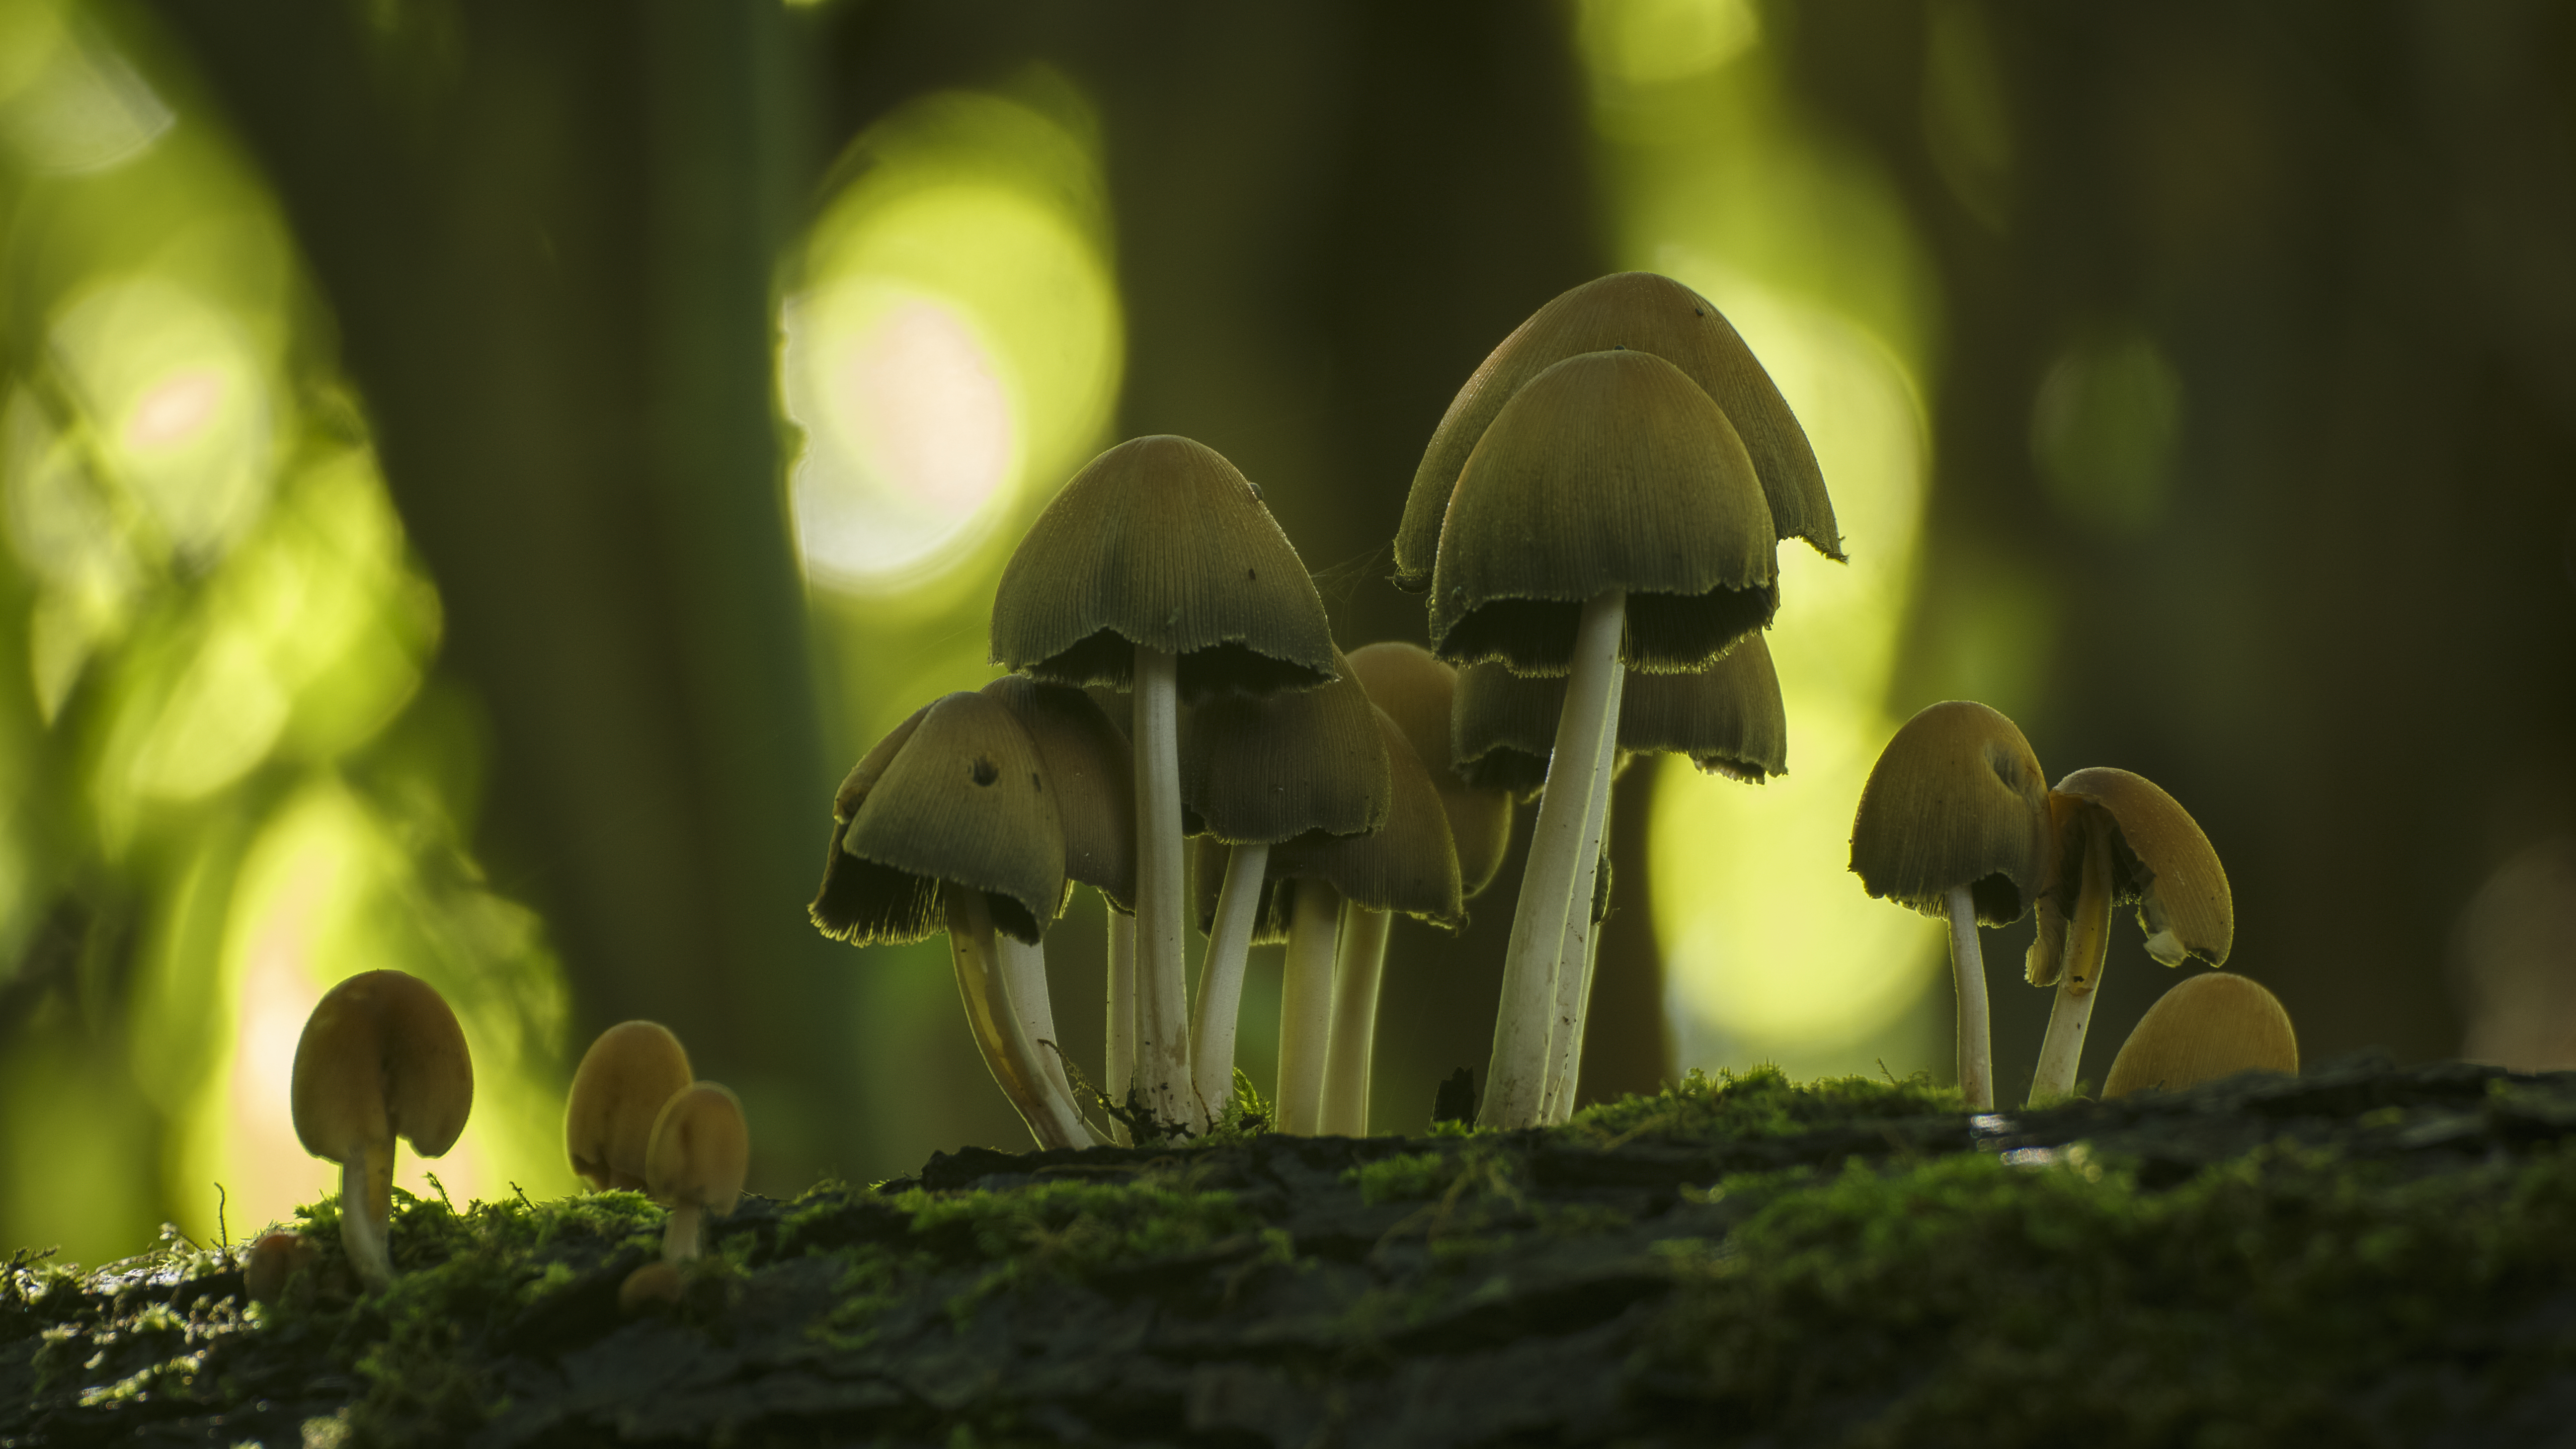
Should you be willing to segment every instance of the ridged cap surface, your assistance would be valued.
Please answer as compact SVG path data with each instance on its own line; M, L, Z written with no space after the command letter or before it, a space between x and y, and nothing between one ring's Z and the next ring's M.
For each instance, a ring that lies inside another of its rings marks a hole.
M1905 723L1883 751L1865 785L1853 827L1850 862L1870 895L1946 917L1945 892L1963 886L1970 888L1980 923L1999 927L2020 918L2041 886L2051 843L2044 775L2026 739L2007 717L1978 702L1948 701L1927 707Z
M1402 913L1453 928L1464 920L1460 875L1445 813L1429 776L1398 725L1382 710L1371 709L1393 769L1393 803L1384 826L1370 834L1327 839L1303 837L1273 849L1270 872L1274 877L1319 879L1330 882L1351 902L1371 909Z
M1012 675L992 681L981 692L1008 707L1035 743L1064 831L1066 877L1098 889L1115 907L1132 913L1135 888L1135 801L1132 746L1120 723L1114 722L1088 691Z
M1392 641L1371 644L1351 652L1347 660L1374 704L1394 720L1428 772L1447 814L1464 896L1472 898L1490 884L1508 848L1512 824L1512 799L1509 792L1470 785L1453 766L1450 726L1459 671L1416 643Z
M1616 748L1625 753L1673 753L1688 756L1699 770L1757 784L1786 771L1786 713L1767 643L1758 632L1747 636L1707 669L1685 674L1631 674L1623 682ZM1498 665L1477 665L1462 673L1451 748L1465 777L1527 798L1542 789L1565 691L1564 677L1518 676Z
M1316 689L1260 695L1228 694L1204 700L1185 711L1179 726L1180 793L1186 806L1210 835L1225 843L1276 843L1310 831L1342 836L1373 830L1386 821L1391 787L1388 760L1368 695L1335 651L1337 679Z

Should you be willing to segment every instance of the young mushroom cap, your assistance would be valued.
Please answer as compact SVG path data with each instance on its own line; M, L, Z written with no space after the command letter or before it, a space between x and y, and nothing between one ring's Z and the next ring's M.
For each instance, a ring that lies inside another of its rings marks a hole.
M653 1125L663 1106L695 1079L684 1047L668 1029L651 1021L635 1020L611 1026L594 1041L579 1064L568 1096L565 1129L567 1150L573 1169L595 1189L642 1190Z
M941 698L897 730L905 738L853 797L847 784L835 809L851 812L835 827L838 843L811 914L826 934L858 944L915 942L946 929L939 886L948 881L984 894L997 930L1033 945L1059 908L1066 881L1063 830L1054 795L1046 787L1036 746L1008 707L985 695L961 691ZM862 762L862 770L884 749L883 743Z
M1347 660L1372 702L1395 721L1429 775L1447 816L1460 873L1462 894L1471 898L1483 890L1497 873L1510 842L1514 801L1508 792L1470 784L1453 765L1451 728L1459 671L1418 644L1392 641L1371 644L1351 652Z
M1067 878L1097 888L1118 909L1132 912L1135 892L1135 803L1132 748L1125 733L1088 691L1009 674L991 682L981 692L1006 706L1026 729L1038 751L1063 831Z
M1611 589L1627 591L1623 660L1634 670L1668 672L1701 669L1742 636L1769 623L1778 604L1772 523L1751 463L1726 414L1673 365L1644 352L1608 351L1568 358L1527 382L1501 410L1471 453L1451 497L1434 568L1428 618L1434 653L1457 664L1499 661L1527 674L1565 671L1585 602Z
M300 1141L311 1154L347 1164L372 1151L389 1156L398 1137L423 1156L440 1156L453 1144L469 1118L473 1095L472 1065L461 1027L443 998L423 980L389 968L357 974L335 985L314 1008L299 1040L293 1064L292 1117Z
M2153 1004L2118 1052L2102 1089L2105 1100L2152 1088L2175 1091L2251 1069L2296 1073L2299 1060L2294 1028L2282 1003L2262 985L2235 972L2213 972L2184 978Z
M2052 871L2051 897L2058 909L2042 913L2042 939L2034 941L2030 962L2033 984L2051 985L2075 883L2081 879L2085 831L2075 827L2088 810L2108 824L2113 904L2135 904L2150 956L2166 966L2177 966L2188 955L2223 966L2232 948L2232 894L2218 855L2197 823L2168 793L2142 776L2117 768L2095 767L2075 771L2058 782L2050 797L2058 845Z
M1660 752L1686 755L1699 770L1756 785L1786 772L1786 712L1772 658L1761 633L1746 636L1708 668L1684 674L1634 674L1623 683L1616 741L1622 753ZM1527 798L1544 787L1555 727L1565 691L1565 679L1517 675L1499 665L1484 664L1462 671L1451 746L1464 778Z
M1609 275L1576 287L1545 304L1491 352L1458 393L1432 436L1409 493L1393 549L1397 584L1416 591L1429 584L1453 491L1472 451L1516 390L1549 366L1579 354L1619 348L1660 356L1674 364L1724 410L1739 436L1760 483L1778 538L1803 537L1829 558L1843 557L1831 502L1807 437L1765 371L1718 309L1684 285L1658 274L1635 272Z
M2041 884L2050 844L2045 778L2027 740L2008 718L1979 702L1950 701L1928 706L1907 722L1885 748L1865 784L1852 831L1850 865L1872 897L1890 899L1930 915L1946 916L1945 895L1953 888L1969 888L1979 922L1989 926L2008 925L2023 914Z
M657 1201L719 1217L731 1213L742 1191L747 1173L749 1145L747 1126L738 1098L720 1083L701 1081L674 1095L655 1118L648 1157L647 1190Z
M1179 738L1181 796L1197 825L1222 842L1274 844L1311 831L1340 837L1375 830L1387 819L1391 786L1388 761L1369 696L1336 650L1334 658L1339 678L1316 689L1256 696L1232 693L1203 700L1182 715Z
M1272 850L1272 878L1323 880L1331 884L1354 906L1412 916L1454 929L1464 921L1460 874L1445 812L1431 778L1398 725L1383 710L1372 708L1372 715L1392 768L1392 797L1385 825L1369 834L1329 838L1304 835Z
M1179 690L1186 699L1234 688L1253 693L1314 687L1334 677L1329 626L1313 581L1251 484L1219 453L1190 439L1166 435L1131 439L1103 453L1067 482L1026 533L999 580L991 623L991 656L996 663L1054 682L1077 685L1128 683L1138 644L1178 656Z

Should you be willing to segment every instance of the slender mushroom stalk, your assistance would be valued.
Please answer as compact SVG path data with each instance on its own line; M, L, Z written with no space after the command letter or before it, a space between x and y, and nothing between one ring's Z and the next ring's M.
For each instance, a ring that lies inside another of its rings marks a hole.
M579 1064L567 1100L565 1133L567 1152L574 1171L596 1189L643 1190L653 1126L663 1106L695 1080L687 1054L675 1035L658 1023L637 1020L613 1025L595 1040Z
M1106 949L1107 963L1105 1077L1104 1089L1122 1109L1129 1105L1126 1098L1134 1077L1136 916L1112 908L1108 913ZM1124 1119L1112 1116L1112 1141L1127 1146L1133 1138Z
M2118 1053L2103 1086L2105 1100L2148 1089L2175 1091L2252 1069L2297 1073L2299 1058L2294 1028L2282 1003L2262 985L2234 972L2215 972L2183 979L2151 1006Z
M1195 1126L1205 1125L1186 1087L1190 1080L1183 926L1184 854L1178 755L1176 663L1171 653L1140 644L1134 648L1134 730L1138 873L1136 951L1136 1076L1159 1120Z
M1957 998L1956 1057L1959 1083L1965 1105L1972 1111L1989 1111L1996 1102L1992 1072L1991 1009L1979 935L1977 911L1970 886L1947 887L1942 896Z
M1317 1129L1320 1133L1355 1137L1367 1135L1370 1078L1374 1049L1374 1029L1393 914L1346 901L1340 920L1331 994L1331 1017Z
M1284 961L1275 1109L1280 1132L1310 1136L1322 1130L1323 1087L1331 1025L1333 974L1339 934L1341 894L1326 881L1306 879L1294 883Z
M1594 909L1602 892L1596 889L1606 857L1608 819L1619 741L1616 726L1603 734L1596 757L1584 826L1584 842L1592 860L1569 900L1555 977L1554 1016L1550 1029L1549 1074L1543 1090L1540 1121L1561 1122L1570 1115L1582 1045L1592 969L1597 959L1597 925L1605 913ZM1614 676L1607 716L1617 722L1626 678L1624 669Z
M701 1254L704 1218L729 1216L739 1199L747 1172L749 1144L747 1128L739 1101L730 1090L715 1082L697 1082L672 1097L655 1119L648 1159L648 1192L669 1209L664 1242L664 1261L675 1264L689 1262Z
M470 1114L473 1091L472 1064L461 1029L445 1001L426 983L401 971L377 970L350 977L325 994L308 1019L295 1054L291 1094L294 1128L309 1153L343 1164L340 1218L342 1243L362 1284L380 1290L393 1279L388 1240L395 1142L405 1138L421 1156L439 1157L456 1141Z
M1209 934L1193 1028L1193 1092L1198 1111L1211 1121L1221 1114L1230 1091L1246 962L1260 907L1271 843L1254 841L1231 845Z
M2110 840L2092 811L2060 810L2061 798L2051 795L2052 815L2075 817L2060 824L2060 837L2080 857L2079 882L2071 917L2064 917L2052 900L2044 898L2039 932L2046 937L2063 933L2064 946L2059 958L2057 991L2035 1070L2029 1102L2034 1105L2069 1092L2075 1082L2107 950L2112 905ZM2034 958L2043 950L2036 939L2032 951Z

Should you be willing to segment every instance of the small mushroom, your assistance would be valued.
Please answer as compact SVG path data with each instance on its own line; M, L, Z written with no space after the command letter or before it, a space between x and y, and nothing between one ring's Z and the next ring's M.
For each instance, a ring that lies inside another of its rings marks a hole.
M1447 817L1459 867L1462 896L1471 900L1491 882L1508 848L1513 816L1513 797L1505 791L1479 787L1456 768L1452 748L1452 718L1461 672L1419 645L1406 642L1380 642L1352 651L1347 658L1373 703L1388 714L1401 729L1434 784Z
M669 1209L665 1238L665 1261L683 1263L700 1256L702 1218L729 1216L740 1197L747 1171L749 1145L747 1127L737 1097L719 1083L698 1081L671 1098L658 1115L653 1126L647 1173L647 1191Z
M395 1139L407 1140L421 1156L439 1157L455 1142L471 1113L473 1072L463 1033L446 1002L429 985L399 970L376 970L350 977L328 991L309 1016L295 1054L291 1093L294 1126L307 1152L343 1165L340 1217L342 1243L362 1284L381 1289L392 1281L388 1242Z
M573 1170L595 1189L642 1190L652 1127L663 1106L695 1079L685 1050L674 1034L657 1023L635 1019L612 1026L595 1040L579 1064L568 1096L565 1129L567 1150Z
M2282 1003L2262 985L2235 972L2213 972L2184 978L2152 1005L2116 1055L2103 1089L2105 1100L2148 1089L2175 1091L2251 1069L2297 1073L2299 1060L2294 1028Z
M311 1244L298 1233L278 1230L261 1236L244 1255L242 1271L245 1293L253 1302L274 1304L283 1298L294 1275L317 1266L317 1255Z

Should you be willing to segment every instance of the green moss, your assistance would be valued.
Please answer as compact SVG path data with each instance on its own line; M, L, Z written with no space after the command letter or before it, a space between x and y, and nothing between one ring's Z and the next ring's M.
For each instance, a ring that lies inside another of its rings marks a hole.
M1677 1140L1790 1136L1823 1128L1965 1110L1957 1088L1934 1085L1926 1073L1880 1080L1854 1076L1794 1085L1777 1067L1764 1065L1739 1075L1723 1069L1713 1077L1694 1068L1681 1083L1653 1096L1632 1096L1579 1111L1560 1133L1575 1140L1594 1143L1645 1138Z

